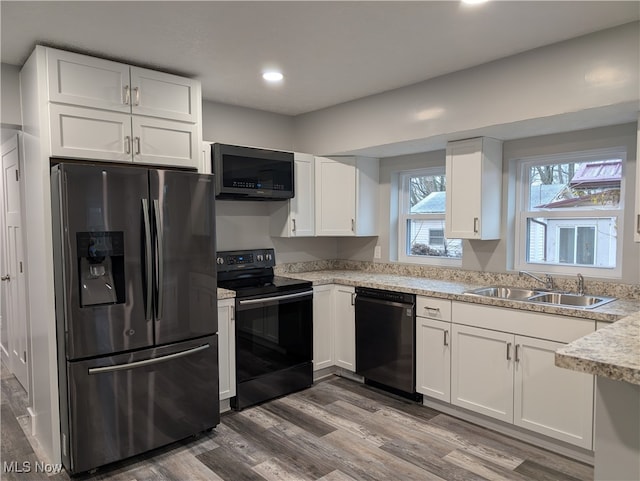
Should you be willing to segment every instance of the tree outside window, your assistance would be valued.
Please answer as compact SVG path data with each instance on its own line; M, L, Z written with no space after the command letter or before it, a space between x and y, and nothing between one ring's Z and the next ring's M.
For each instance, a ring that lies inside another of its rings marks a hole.
M569 155L564 159L530 159L520 163L523 192L519 196L523 201L520 224L523 254L519 267L531 269L531 264L542 264L546 266L567 266L613 270L617 268L620 238L618 230L621 207L620 203L623 175L624 153L603 152L599 153L580 153Z
M400 260L409 261L423 261L431 259L439 259L459 261L462 255L462 244L460 239L447 239L444 235L446 191L446 178L444 174L444 168L407 172L403 173L400 177L399 255Z

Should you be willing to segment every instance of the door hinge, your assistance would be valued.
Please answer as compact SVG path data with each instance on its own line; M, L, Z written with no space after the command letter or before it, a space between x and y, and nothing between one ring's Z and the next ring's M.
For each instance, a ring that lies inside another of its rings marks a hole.
M19 179L19 171L17 168L15 171L16 180L18 183Z
M27 361L27 355L26 351L27 350L23 351L23 362L26 363Z
M21 273L23 273L23 264L21 260L19 263L20 274Z

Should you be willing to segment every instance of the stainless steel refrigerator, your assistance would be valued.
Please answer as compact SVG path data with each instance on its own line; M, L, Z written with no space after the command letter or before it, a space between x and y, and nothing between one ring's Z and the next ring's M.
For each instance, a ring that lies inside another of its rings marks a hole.
M189 172L87 164L60 163L51 169L52 198L62 459L66 468L71 474L82 472L162 446L216 426L219 422L218 359L214 192L213 176Z

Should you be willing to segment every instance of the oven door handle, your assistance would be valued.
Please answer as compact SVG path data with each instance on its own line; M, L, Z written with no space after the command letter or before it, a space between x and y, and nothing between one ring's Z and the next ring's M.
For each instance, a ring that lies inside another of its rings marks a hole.
M307 291L303 292L270 297L265 297L257 299L252 299L240 300L238 301L240 305L246 305L277 301L282 300L298 298L310 296L312 295L313 291Z

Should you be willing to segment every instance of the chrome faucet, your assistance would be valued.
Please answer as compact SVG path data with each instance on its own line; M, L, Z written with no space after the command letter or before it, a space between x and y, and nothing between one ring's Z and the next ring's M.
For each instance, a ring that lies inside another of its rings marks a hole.
M545 274L545 278L543 279L529 272L525 271L519 271L519 276L525 275L530 277L543 284L544 284L546 289L553 290L555 286L554 281L554 279L549 274Z
M584 279L583 275L579 273L577 275L578 278L577 283L578 295L584 296L583 295L585 294Z

